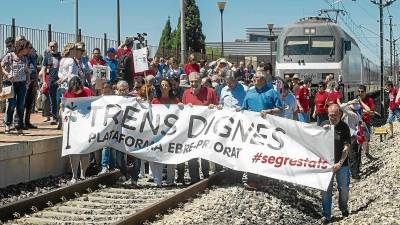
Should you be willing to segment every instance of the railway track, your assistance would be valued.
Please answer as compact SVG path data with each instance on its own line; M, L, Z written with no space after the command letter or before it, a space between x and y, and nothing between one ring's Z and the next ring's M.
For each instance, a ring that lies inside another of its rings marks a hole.
M184 186L164 187L160 188L146 187L133 189L129 184L115 184L120 174L118 170L111 173L92 178L67 187L61 188L41 195L8 204L0 207L0 220L7 224L81 224L85 223L96 224L141 224L146 221L150 221L160 214L172 208L203 191L211 185L217 183L220 179L223 173L218 173L214 174L208 178L188 187Z

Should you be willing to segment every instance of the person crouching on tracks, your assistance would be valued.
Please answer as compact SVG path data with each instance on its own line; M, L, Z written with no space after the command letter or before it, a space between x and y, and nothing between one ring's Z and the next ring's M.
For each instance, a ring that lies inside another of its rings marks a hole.
M388 81L386 84L386 88L389 94L389 115L387 121L388 124L389 122L389 127L391 136L388 138L392 138L394 137L393 128L393 122L395 122L396 117L400 122L400 108L398 104L396 102L396 97L398 93L398 89L395 87L391 81Z
M361 116L362 114L362 119L365 123L367 129L366 133L369 135L365 135L365 141L363 145L363 149L365 150L365 154L368 159L373 159L373 158L369 153L369 145L371 130L371 124L372 118L370 118L374 115L375 105L374 101L372 97L367 96L366 91L366 86L364 85L360 85L358 89L359 100L361 107L362 111Z
M74 76L69 80L68 87L68 91L64 93L64 98L70 98L87 97L94 96L94 94L92 90L88 88L84 87L79 77L78 76ZM83 179L85 178L86 169L87 169L89 162L89 154L83 154L79 155L75 154L74 155L70 155L70 160L71 168L73 176L71 180L71 183L76 183L76 182L78 178L77 176L79 164L81 169L80 178Z
M328 112L329 120L323 122L321 126L329 130L330 125L334 125L335 138L334 139L334 161L335 163L332 168L333 172L336 177L337 185L339 193L338 199L339 201L339 207L342 213L343 218L349 216L348 205L349 190L350 180L350 173L348 165L348 154L351 141L350 130L347 124L341 120L341 116L342 112L338 104L331 104L328 108ZM331 179L331 182L327 190L328 191L322 191L323 221L325 223L331 221L332 217L332 199L333 179Z

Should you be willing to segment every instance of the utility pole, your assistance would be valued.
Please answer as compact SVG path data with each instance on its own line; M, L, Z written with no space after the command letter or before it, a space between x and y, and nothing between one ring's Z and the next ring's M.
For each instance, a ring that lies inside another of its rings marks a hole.
M391 15L389 16L390 22L389 24L390 28L390 75L393 81L393 49L392 45L393 41L393 32L392 25L393 27L392 21L392 17Z
M183 66L186 62L186 41L185 18L185 0L180 0L181 12L181 63Z
M80 41L79 28L79 16L78 12L80 11L78 11L79 5L79 0L75 0L75 24L76 38L76 42Z
M117 0L117 41L119 47L121 45L120 34L120 0Z
M383 43L384 39L383 24L383 10L384 8L389 6L395 2L397 0L385 0L385 3L383 3L383 0L379 0L379 2L376 0L370 0L372 3L379 6L380 20L380 68L380 84L381 86L380 95L383 108L382 112L384 113L383 115L385 115L385 104L384 89L384 75L383 77L384 71L384 48Z

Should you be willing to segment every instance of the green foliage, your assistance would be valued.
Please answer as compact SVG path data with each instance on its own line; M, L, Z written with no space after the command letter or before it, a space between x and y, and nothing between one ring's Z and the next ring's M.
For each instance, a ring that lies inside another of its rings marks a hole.
M163 48L164 49L169 49L173 48L172 44L173 44L172 28L171 29L170 17L168 17L168 20L167 20L163 30L162 33L159 43L158 48L156 55L159 55Z
M196 4L195 0L185 0L185 19L186 41L186 47L187 51L190 48L192 52L199 52L205 49L205 36L202 31L202 23L200 19L200 13L197 5ZM180 48L180 34L181 36L180 23L181 19L179 16L178 24L176 28L172 33L172 48Z

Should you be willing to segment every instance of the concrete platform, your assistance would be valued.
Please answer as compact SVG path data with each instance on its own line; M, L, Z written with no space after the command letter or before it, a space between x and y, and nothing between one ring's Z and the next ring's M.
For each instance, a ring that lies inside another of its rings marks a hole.
M55 125L52 125L48 122L42 122L43 119L40 114L36 114L32 115L31 123L39 127L38 129L24 130L24 135L18 137L15 130L13 130L11 135L4 135L3 114L0 114L0 187L4 187L10 185L33 180L49 176L56 176L66 173L69 169L69 161L68 157L61 158L62 130L57 130Z

